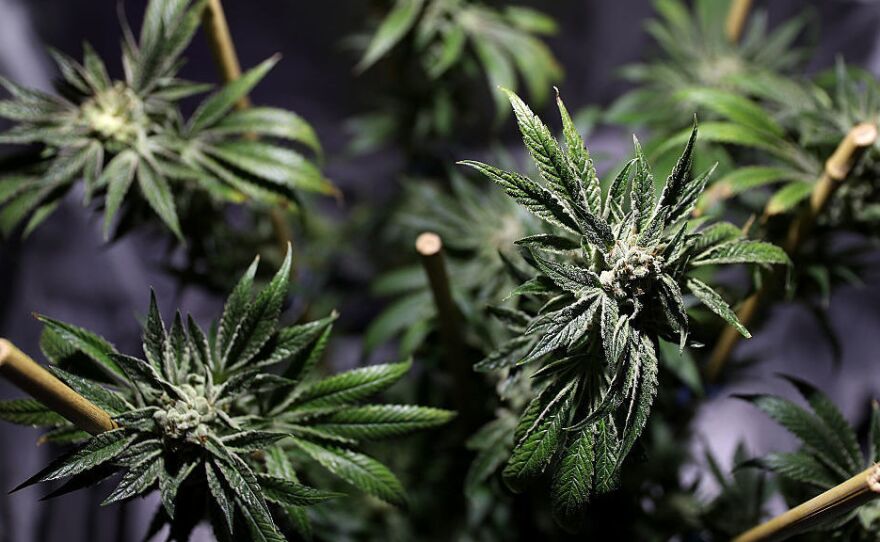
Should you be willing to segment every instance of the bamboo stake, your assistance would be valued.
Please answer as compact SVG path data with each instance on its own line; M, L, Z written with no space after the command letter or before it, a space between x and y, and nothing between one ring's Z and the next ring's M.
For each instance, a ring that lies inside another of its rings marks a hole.
M418 236L415 245L416 249L420 256L425 272L427 276L436 308L440 332L443 339L447 359L452 367L460 365L460 357L462 346L460 323L461 317L452 297L450 285L443 254L443 246L440 236L432 232L425 232Z
M118 427L107 412L92 403L77 393L5 339L0 339L0 374L21 389L49 408L58 413L81 429L93 435L112 430Z
M204 25L214 59L224 81L228 83L237 80L241 75L241 68L222 5L220 0L208 0L203 16ZM250 99L246 96L236 103L236 108L243 109L250 107Z
M241 71L240 62L231 35L221 0L209 0L203 14L203 21L212 54L224 82L228 83L241 78ZM270 211L270 218L278 245L283 255L290 243L292 247L293 236L284 210L278 207L273 207ZM248 96L244 96L237 102L235 107L240 110L248 108L252 105Z
M420 256L431 290L436 309L440 335L444 346L444 357L453 377L456 388L455 399L460 409L468 420L474 394L468 393L472 389L471 372L464 359L464 345L462 337L461 322L462 317L452 296L449 279L443 254L443 244L440 236L432 232L424 232L417 237L415 247Z
M783 247L789 255L794 255L800 245L807 237L817 218L823 211L834 192L847 177L861 152L875 143L878 137L877 125L862 122L851 129L826 161L823 172L812 192L809 206L790 225ZM719 338L706 366L705 375L709 382L716 381L729 359L741 336L734 327L726 326ZM745 300L736 313L742 325L747 326L756 315L772 281L768 279L761 289ZM765 208L764 220L768 219L769 213Z
M725 23L725 33L728 39L731 43L735 43L739 42L746 21L752 4L752 0L732 0Z
M841 484L802 504L736 537L732 542L771 542L784 540L792 536L806 531L822 522L842 515L880 496L880 465L876 464Z

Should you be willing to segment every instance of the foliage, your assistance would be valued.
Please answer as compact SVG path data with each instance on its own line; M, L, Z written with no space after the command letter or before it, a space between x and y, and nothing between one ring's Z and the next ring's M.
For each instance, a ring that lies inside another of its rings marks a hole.
M386 466L358 450L361 443L395 437L448 422L453 414L441 409L403 405L361 405L362 401L394 384L408 372L411 362L369 366L318 379L313 374L328 341L335 314L321 320L293 326L278 326L290 271L290 252L272 281L254 297L252 291L256 260L229 296L221 318L207 335L191 318L183 319L178 312L170 329L166 329L153 296L144 326L144 360L121 354L105 340L81 328L41 316L46 327L42 344L56 374L75 390L110 413L121 428L92 437L81 435L83 443L20 486L71 477L54 495L65 493L120 472L124 476L104 504L126 500L159 488L166 518L176 536L186 538L193 518L175 512L186 503L177 496L184 484L202 486L211 496L214 528L218 538L248 534L254 540L284 540L276 522L285 517L302 533L310 532L304 507L338 497L338 493L303 485L293 465L307 458L362 491L395 505L405 504L404 488ZM70 424L59 424L58 417L26 400L0 404L0 418L17 423L57 426L68 432Z
M504 472L505 481L516 491L551 466L554 478L552 496L558 514L562 519L576 514L593 493L604 493L615 487L620 467L645 425L657 390L658 342L661 338L686 344L689 323L681 289L685 288L699 301L748 336L725 301L712 288L691 275L696 268L718 264L751 263L764 265L788 263L784 251L770 244L744 240L738 228L723 222L703 229L689 227L688 218L712 171L693 177L691 167L696 128L658 198L655 194L653 175L636 140L636 157L625 166L604 196L591 159L562 102L557 100L562 119L565 150L552 136L548 128L513 92L508 92L526 146L539 167L542 183L477 162L465 162L502 186L509 195L555 229L553 234L540 234L516 241L529 250L529 262L538 274L514 291L547 300L524 331L476 366L483 371L541 361L542 368L534 374L539 390L521 417L515 433L515 446Z
M0 178L0 229L7 235L27 217L26 234L47 219L81 176L85 205L97 196L103 198L105 237L109 234L114 219L121 208L145 202L178 239L183 237L176 202L184 193L198 189L217 201L258 205L296 205L298 190L333 193L335 189L321 173L315 161L281 143L286 140L305 148L320 160L322 150L313 129L297 114L268 106L232 112L234 105L262 80L278 59L270 58L205 98L189 118L183 118L178 101L210 90L212 86L192 83L176 76L183 63L181 56L197 29L205 2L154 0L149 4L137 42L127 29L122 47L123 80L111 80L104 63L87 43L82 64L58 51L51 52L64 78L57 96L26 88L1 78L0 82L12 98L0 102L0 116L18 123L0 136L0 143L41 145L43 149L38 163ZM136 181L140 196L131 198L131 185Z
M556 22L538 11L520 6L508 6L498 9L473 0L395 0L369 40L365 40L363 55L356 69L362 72L388 57L403 57L395 72L395 79L411 76L409 88L403 88L402 103L392 103L380 112L355 119L352 125L357 133L354 146L363 150L375 148L384 138L396 133L405 144L412 146L411 137L429 144L432 136L451 136L462 119L455 112L466 107L473 91L467 82L483 77L494 99L497 117L502 119L507 113L505 97L494 90L498 85L516 89L522 79L532 98L539 103L545 101L552 84L561 80L562 70L555 57L540 38L556 33ZM416 104L416 111L407 111L410 101Z
M808 404L808 410L789 400L773 395L745 395L741 397L756 406L799 440L798 451L772 453L748 463L772 472L778 477L783 495L788 503L793 506L838 485L880 461L880 409L875 401L872 407L866 455L862 451L856 431L828 397L809 383L794 377L785 377ZM812 527L821 531L835 529L840 537L847 540L875 540L880 518L880 507L874 499L869 503L855 509L842 516Z
M464 326L472 345L479 350L485 350L500 333L490 325L491 320L486 318L486 305L500 302L515 284L509 272L516 254L513 242L523 236L543 230L540 222L499 191L486 189L475 180L453 172L451 176L451 189L447 194L437 185L426 181L406 183L400 209L394 216L389 235L394 243L412 252L412 242L421 232L434 232L442 238L453 296L468 325ZM390 306L372 322L365 335L366 347L371 349L406 330L401 342L401 353L407 354L415 350L434 327L435 315L427 280L420 264L394 269L378 277L372 290L379 295L396 297Z
M802 64L807 52L792 46L805 27L804 16L789 20L773 31L768 31L766 13L758 12L751 16L741 41L732 43L725 34L723 26L730 2L711 0L696 0L690 9L684 0L654 0L658 17L649 21L645 27L660 48L660 55L648 63L629 65L622 70L624 77L639 86L617 100L607 114L613 122L648 126L663 133L687 126L681 121L708 104L701 92L724 91L739 96L772 93L780 97L791 93L799 94L797 86L783 76Z

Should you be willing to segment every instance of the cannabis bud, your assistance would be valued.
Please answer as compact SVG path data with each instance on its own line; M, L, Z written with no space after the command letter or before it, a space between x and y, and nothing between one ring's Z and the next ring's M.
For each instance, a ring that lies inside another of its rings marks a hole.
M407 405L360 405L362 401L395 383L407 373L410 362L364 367L321 379L313 373L337 316L293 326L280 326L281 309L288 292L291 258L289 249L286 259L270 283L254 297L252 293L257 261L249 268L228 299L221 318L207 335L192 318L183 319L179 312L168 330L152 295L144 331L144 360L121 354L108 341L81 328L44 317L43 351L53 363L51 370L77 392L111 414L121 428L89 438L46 407L28 402L29 416L21 417L22 401L0 402L0 420L53 427L45 440L74 441L81 444L20 486L71 477L55 496L120 472L123 476L104 504L126 500L159 489L163 506L158 525L170 522L172 537L185 540L198 519L209 516L219 539L242 539L248 532L253 539L283 542L276 519L285 518L306 534L310 528L304 507L342 496L301 482L309 473L295 469L291 457L306 457L352 485L393 504L404 504L403 486L384 465L357 450L361 442L401 435L447 422L453 414L445 410ZM204 498L193 498L199 491L212 497L206 509Z
M637 139L634 158L623 167L605 194L585 146L561 100L557 100L563 126L564 148L554 139L546 125L514 93L507 91L524 141L540 172L541 182L478 162L462 162L479 170L552 228L553 233L533 235L515 242L526 249L537 276L515 289L514 294L537 298L537 314L520 314L527 325L510 328L514 337L477 365L478 371L511 368L534 362L543 365L532 374L536 394L525 408L514 433L515 445L502 475L515 491L548 469L553 470L553 499L558 520L569 522L593 494L614 489L622 463L647 423L658 384L658 353L660 339L686 343L689 323L683 289L747 336L728 304L708 285L689 275L696 267L733 263L776 264L789 262L785 252L773 245L745 240L739 228L722 222L699 230L689 217L712 171L692 176L692 158L697 131L695 124L685 149L657 197L653 175Z

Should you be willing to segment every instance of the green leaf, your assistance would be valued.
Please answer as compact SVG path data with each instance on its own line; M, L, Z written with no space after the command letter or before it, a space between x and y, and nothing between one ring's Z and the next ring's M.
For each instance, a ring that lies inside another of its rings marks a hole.
M559 449L564 425L568 422L569 411L575 387L573 382L564 387L547 401L541 403L533 421L524 415L522 420L531 422L529 427L517 441L503 473L504 480L514 491L521 491L528 480L542 473Z
M215 93L202 102L189 120L187 127L188 134L195 134L217 124L239 100L243 98L259 83L278 61L280 57L276 55L264 61L260 64L244 73L241 77L223 86L221 90Z
M319 490L281 477L260 474L258 479L267 501L286 506L308 506L328 501L346 495L342 493Z
M718 190L725 197L734 196L752 189L757 188L785 180L793 180L797 173L789 169L773 166L748 166L735 169L720 179L712 186L712 190Z
M96 383L90 380L65 371L57 367L48 367L48 370L82 396L113 415L119 414L133 409L133 406L124 398L119 394Z
M474 161L460 161L459 164L471 167L479 171L491 180L502 186L509 196L524 206L527 210L548 223L564 228L570 232L576 234L580 233L579 225L568 209L555 194L527 178L516 173L504 171L489 165Z
M99 466L111 460L124 451L137 437L124 429L117 429L94 436L86 444L54 461L47 467L18 486L12 491L17 491L34 484L59 479L76 475Z
M181 466L176 473L172 474L167 470L168 464L163 462L163 468L159 474L159 483L160 497L164 508L169 517L173 519L175 515L176 503L177 495L180 487L193 471L198 466L200 462L196 461L189 461ZM205 464L206 471L209 467L209 464Z
M245 316L251 300L254 279L260 258L256 257L250 266L242 276L225 303L218 330L216 343L221 354L217 357L222 366L225 352L229 349L240 322Z
M564 521L573 516L585 506L589 499L592 489L593 467L594 458L593 445L594 434L591 426L583 429L573 438L564 451L559 465L554 474L551 492L554 516Z
M633 135L633 143L635 151L636 161L636 169L631 188L631 208L636 214L639 231L643 231L651 217L655 204L655 185L654 178L640 144L637 138Z
M114 157L103 171L96 184L100 186L107 186L107 192L105 200L104 223L103 228L105 240L109 238L110 229L113 219L118 211L129 189L138 166L139 160L137 154L130 150L125 150Z
M692 87L680 90L675 94L675 99L687 102L691 102L710 110L726 119L738 124L766 132L778 137L783 137L784 129L774 120L772 115L754 102L736 93L714 88L702 87Z
M247 307L229 339L228 345L222 352L222 365L233 369L245 366L260 350L264 346L275 331L282 306L288 290L292 255L292 249L288 246L285 258L281 266L272 280Z
M581 191L580 180L575 178L574 171L548 128L516 94L506 89L502 89L510 100L524 142L536 164L541 175L552 189L558 193L566 195L572 202L577 199Z
M639 335L638 349L630 349L636 352L637 359L630 361L639 365L639 380L634 384L636 391L633 395L618 453L618 469L645 427L657 392L658 384L658 362L655 348L652 340L644 335Z
M805 447L835 471L842 481L848 478L853 474L849 467L850 460L845 450L841 448L838 438L826 424L821 419L788 400L778 397L767 395L745 395L740 397L753 404L802 441Z
M59 339L67 343L72 347L80 351L99 365L97 366L109 374L124 377L124 373L113 358L116 351L114 346L99 336L82 328L41 315L36 315L37 319L56 334Z
M742 263L771 264L790 264L790 259L783 249L770 243L755 241L734 241L718 245L696 256L690 263L695 266Z
M282 439L286 438L288 435L284 433L260 431L256 430L246 430L221 438L221 442L230 449L247 452L251 451L262 450L268 448Z
M397 364L385 364L369 366L341 373L318 381L305 386L295 402L299 408L306 407L323 407L350 404L373 395L385 389L395 383L408 372L412 364L411 359Z
M374 440L405 435L411 432L441 425L447 423L456 415L452 412L434 408L405 405L371 405L343 409L316 423L314 427L343 437L358 440Z
M736 314L719 294L708 285L697 279L693 278L689 278L687 282L688 289L700 302L714 313L719 316L746 338L750 338L752 334L740 323Z
M487 78L489 87L495 103L497 119L502 119L509 113L508 105L503 92L495 89L514 88L517 82L516 72L511 57L497 42L473 33L470 37L473 48Z
M328 470L339 477L365 492L397 506L405 506L406 500L403 488L397 478L383 465L377 461L365 455L346 449L330 446L323 446L297 438L292 441L304 452Z
M535 234L515 241L516 245L553 252L562 253L577 250L581 248L578 243L565 237L551 234Z
M553 313L549 313L536 320L533 325L540 323L543 327L541 331L540 337L529 352L526 360L534 360L559 348L570 347L583 337L592 327L592 323L601 304L601 296L595 294L579 299L573 304Z
M618 484L619 444L617 433L613 418L600 419L596 424L594 432L595 474L594 488L597 494L607 493L615 488Z
M158 308L155 292L151 289L150 296L150 303L147 316L145 323L143 337L143 350L147 360L158 373L166 371L166 346L168 339L165 326Z
M253 134L280 138L303 144L319 157L322 155L322 149L315 131L303 118L296 114L282 109L267 107L254 107L232 112L211 128L211 133L228 134Z
M226 163L270 184L262 186L268 190L278 192L287 197L292 189L301 189L326 194L335 194L336 190L332 183L323 176L318 168L300 153L290 149L263 141L233 140L213 144L206 147L208 153Z
M809 198L813 191L814 184L802 181L793 181L776 191L767 203L765 209L766 214L771 215L775 215L788 212L797 207L800 203Z
M125 474L117 487L101 504L106 505L126 500L145 493L155 484L159 477L160 473L164 468L164 463L161 457L157 455L151 459L144 461L140 464L129 469Z
M410 30L414 26L423 5L424 0L395 0L394 6L385 18L372 38L362 58L356 68L357 72L363 72L388 53Z
M792 376L782 375L785 379L789 381L807 401L814 412L834 434L841 448L847 455L851 472L855 473L861 470L864 462L855 431L846 420L840 411L829 398L829 397L813 386L805 381Z
M759 460L760 465L786 478L810 485L821 490L826 490L840 483L840 479L816 458L806 452L796 452L792 453L773 453Z
M256 542L285 542L285 539L276 526L263 496L260 484L256 476L247 464L236 455L228 450L221 442L209 437L205 448L218 459L214 463L228 484L239 505L239 509L249 523L251 534Z
M55 426L68 423L63 417L36 400L29 399L0 401L0 419L14 424L36 426Z
M235 513L234 500L230 492L222 481L219 473L220 467L213 462L206 462L205 467L207 482L211 495L223 514L229 534L234 532L234 519Z
M137 179L142 194L150 206L182 243L183 238L172 193L166 179L157 173L153 167L145 160L140 160L137 165Z

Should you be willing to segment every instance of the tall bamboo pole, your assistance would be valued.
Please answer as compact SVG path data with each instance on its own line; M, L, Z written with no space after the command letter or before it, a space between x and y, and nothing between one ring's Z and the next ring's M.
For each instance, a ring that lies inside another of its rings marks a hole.
M223 80L228 83L236 80L241 77L241 69L239 59L231 35L221 0L208 0L203 15L203 24L214 59ZM284 210L278 207L273 207L270 211L270 218L278 246L283 254L289 244L292 245L293 236ZM244 96L236 104L237 109L248 109L251 104L248 97Z
M880 496L880 465L873 465L845 482L750 530L736 537L732 542L772 542L784 540L792 536L806 531L822 522L842 515Z
M21 389L49 408L58 413L81 429L93 435L108 431L118 427L107 412L92 403L77 393L5 339L0 339L0 374Z
M809 205L790 225L783 247L789 255L794 255L800 245L808 235L818 217L823 211L834 192L847 177L862 151L876 142L878 135L877 125L869 123L862 123L852 128L846 135L825 163L823 172L812 192ZM706 366L705 375L709 382L715 382L729 359L741 336L738 331L730 326L726 326L719 338ZM743 325L747 326L758 313L761 303L768 293L772 280L767 280L762 288L744 301L736 314ZM765 210L765 217L769 214Z
M725 23L725 33L728 39L731 43L735 43L739 41L752 4L752 0L731 0L731 4L727 16Z

